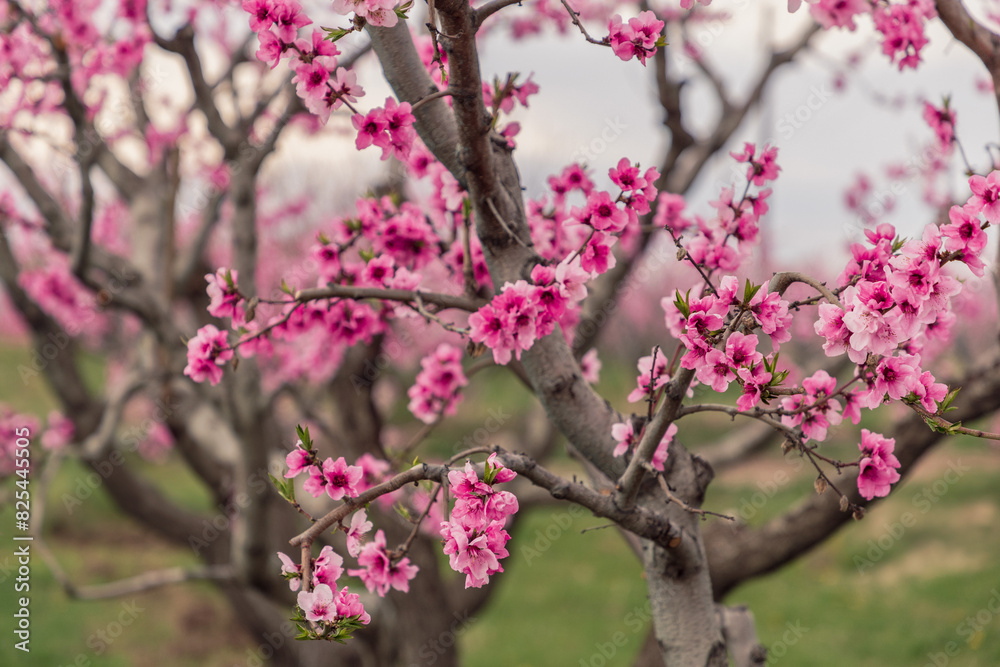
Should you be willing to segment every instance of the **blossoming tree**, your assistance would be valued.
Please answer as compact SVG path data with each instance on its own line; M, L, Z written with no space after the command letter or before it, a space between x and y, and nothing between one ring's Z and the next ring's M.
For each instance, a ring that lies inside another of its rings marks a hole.
M1000 79L994 34L954 0L788 2L788 9L814 18L786 49L771 52L745 99L735 99L688 31L715 14L708 0L633 4L566 0L435 1L424 6L390 0L337 1L304 7L293 0L244 0L241 7L205 1L161 8L141 2L18 2L0 1L0 158L8 169L0 201L0 270L10 311L35 348L34 364L18 369L21 382L45 374L63 409L49 416L33 462L55 462L70 452L98 472L121 510L202 557L204 567L102 586L79 587L49 563L73 595L103 595L200 577L215 581L250 630L265 637L292 615L301 641L275 646L277 664L417 664L419 645L447 630L455 612L483 606L499 581L516 517L543 495L578 504L618 525L643 565L654 619L645 662L689 666L764 663L749 611L719 604L735 585L782 566L858 518L947 433L997 437L961 425L1000 408L1000 380L993 363L944 382L932 363L953 332L963 276L984 274L988 227L1000 223L1000 172L967 164L969 190L957 201L934 199L943 216L911 240L873 218L836 281L781 269L766 281L750 280L747 264L781 169L778 147L738 141L741 124L760 102L774 73L809 47L817 34L872 20L885 56L902 69L919 67L927 23L938 20L981 59L995 85ZM555 31L651 73L670 142L658 165L641 167L627 156L600 164L566 164L538 198L526 199L516 163L519 126L509 115L541 91L530 77L483 78L477 40L492 32L521 40L551 38ZM273 232L305 214L307 202L283 201L261 169L286 134L320 135L328 126L350 134L357 151L377 149L403 173L286 245ZM596 343L621 304L629 272L665 243L677 262L651 296L664 315L659 344L638 361L633 414L620 414L594 388L600 366ZM472 447L443 460L419 453L435 426L463 410L463 391L492 365L509 369L544 408L545 432L511 447ZM754 528L700 507L714 472L777 443L816 471L816 492L787 513ZM222 522L183 509L146 482L121 451L172 445L223 510ZM842 461L823 452L830 428L890 402L910 411L887 432L859 431L856 455ZM720 191L708 218L689 213L687 194L711 157L728 146L741 178ZM392 440L392 362L412 348L422 355L406 401L410 417L422 423L407 444ZM680 55L714 91L719 112L710 130L692 130ZM940 158L927 176L941 177L957 153L956 112L946 104L923 109ZM7 435L38 420L5 411L0 472L22 491L35 472ZM684 418L711 412L760 424L721 444L700 442ZM156 95L155 62L166 54L184 64L186 95ZM107 391L94 392L74 362L79 348L97 349L107 357ZM588 475L586 482L561 476L544 466L559 433ZM376 59L394 96L371 100L356 64ZM149 416L143 428L122 434L127 406ZM814 336L813 354L797 355L793 330ZM867 186L859 182L847 199L859 211ZM434 661L457 664L449 646ZM32 529L43 540L41 511ZM451 570L437 566L442 548Z

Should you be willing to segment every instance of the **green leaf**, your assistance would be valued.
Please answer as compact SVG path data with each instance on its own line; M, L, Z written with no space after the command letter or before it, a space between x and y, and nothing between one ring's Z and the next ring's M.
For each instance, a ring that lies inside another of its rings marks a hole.
M307 451L311 451L313 447L313 443L308 426L304 427L300 425L296 425L296 433L302 444L303 449Z
M279 494L286 500L292 503L295 503L295 492L293 479L282 479L276 477L270 473L267 473L269 477Z
M367 263L373 259L375 255L374 251L370 249L364 249L359 251L359 255L364 262Z
M294 297L294 291L286 282L283 277L281 284L281 291Z
M335 42L354 31L353 27L349 29L341 28L328 28L324 27L323 30L327 33L324 39Z
M488 484L492 485L494 481L499 470L499 465L495 467L490 465L488 461L485 464L483 481Z
M946 396L939 404L938 412L942 414L949 411L958 409L952 406L952 404L962 387L960 387L953 390L949 393Z
M745 285L743 303L747 305L760 289L762 285L753 285L748 279Z
M661 35L657 40L654 45L655 47L662 48L668 45L665 35Z
M393 507L394 511L395 511L406 520L411 520L411 514L408 508L398 501Z
M690 315L689 298L690 300L690 289L686 292L684 298L681 295L678 289L675 293L674 305L686 320Z

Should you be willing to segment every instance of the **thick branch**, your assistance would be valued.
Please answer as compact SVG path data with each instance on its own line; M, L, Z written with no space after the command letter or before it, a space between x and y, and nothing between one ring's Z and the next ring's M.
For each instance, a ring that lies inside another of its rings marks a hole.
M851 518L851 514L841 511L834 493L812 496L790 511L757 528L717 523L710 524L704 531L714 591L717 601L740 583L778 568L824 541ZM900 473L905 477L924 454L940 441L942 434L931 430L918 415L911 415L896 426L892 434L897 443L895 453L901 464ZM948 414L953 420L967 422L991 413L1000 407L1000 375L991 373L980 376L964 385L956 411ZM843 486L851 488L848 494L850 502L860 505L871 504L859 496L855 482L856 474L845 477Z

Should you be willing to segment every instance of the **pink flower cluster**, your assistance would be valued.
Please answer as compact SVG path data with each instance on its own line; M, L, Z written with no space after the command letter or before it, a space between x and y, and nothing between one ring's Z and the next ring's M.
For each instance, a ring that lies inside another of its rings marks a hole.
M654 350L654 354L642 357L638 360L637 365L639 373L636 380L637 386L628 396L628 402L635 402L654 399L657 392L670 378L667 374L668 360L660 350Z
M285 478L294 478L303 473L307 473L308 478L302 487L314 497L320 497L325 492L332 500L339 500L346 497L355 497L366 490L382 482L390 467L388 462L377 459L370 454L364 454L358 458L354 465L348 465L343 456L334 461L331 456L321 462L310 441L308 448L300 439L293 450L286 455L286 464L288 468L284 475Z
M862 429L862 436L859 448L862 454L858 483L859 491L864 498L871 500L876 497L884 497L888 495L891 485L899 481L900 476L897 470L901 465L893 453L896 440L883 437L881 434L871 432L867 429Z
M905 67L916 68L920 61L920 51L928 42L924 32L924 27L927 21L937 16L933 0L908 0L904 2L875 6L872 12L875 28L883 35L882 51L894 63L899 56L898 66L901 71Z
M776 179L781 168L776 162L778 148L765 145L758 156L755 143L745 142L743 151L737 152L731 152L730 155L739 162L748 162L747 180L759 187L765 185L767 181L772 181Z
M321 634L325 637L343 640L349 637L352 631L370 623L370 615L365 611L359 595L350 592L347 586L338 589L337 581L344 573L342 557L329 546L324 546L319 557L312 560L311 568L313 585L312 591L299 591L296 602L308 621L319 624ZM281 570L283 575L289 582L291 590L296 591L301 587L301 565L279 551L278 556L282 564Z
M720 337L731 309L751 315L755 326L770 338L772 346L776 350L791 337L789 330L792 318L788 311L788 303L776 293L768 293L766 285L754 288L748 285L743 299L737 297L739 280L734 276L726 276L720 281L717 293L683 299L679 294L673 301L668 296L660 301L666 313L666 325L685 347L685 352L681 359L681 366L695 371L699 382L710 385L716 391L725 391L733 380L739 379L745 388L738 405L741 410L749 410L759 401L762 389L770 383L769 371L761 366L765 357L757 349L760 341L756 335L733 330L724 341ZM751 290L754 294L746 301L745 294Z
M297 37L299 29L312 23L295 0L243 0L242 7L249 16L250 29L258 35L260 46L255 56L274 69L286 54L291 54L289 66L296 73L293 79L297 94L303 101L307 109L325 124L333 111L344 105L350 105L364 94L353 71L338 66L337 56L341 54L335 44L326 38L322 30L314 30L309 39ZM382 6L387 0L369 0L373 25L395 24L397 15L390 9L387 14ZM405 123L409 108L389 111L388 106L382 113L391 113L390 120L380 119L385 123ZM402 139L406 133L399 130L390 137ZM362 2L359 7L370 7Z
M219 268L215 274L207 274L205 278L208 284L207 293L210 299L210 303L207 309L212 316L219 318L231 318L233 326L237 327L244 323L245 317L242 294L240 295L237 284L238 272L234 270Z
M450 490L456 500L450 521L443 521L440 526L440 534L445 540L444 553L449 556L449 564L455 571L466 574L465 586L478 588L487 583L491 574L504 571L499 561L509 555L505 546L510 537L503 528L507 517L518 511L517 498L509 492L494 489L494 484L510 481L516 477L516 473L499 463L495 453L490 455L485 465L484 477L481 481L468 461L464 471L449 471Z
M450 345L442 343L421 361L422 371L417 375L415 384L408 389L409 409L418 419L429 425L442 415L450 415L454 414L461 399L460 389L469 383L461 366L462 350Z
M709 204L718 211L710 221L696 215L692 221L683 215L685 203L679 195L668 193L660 194L654 224L665 227L676 238L685 232L690 237L682 244L691 260L709 270L735 271L740 264L741 256L759 241L759 221L770 210L767 201L772 192L770 188L761 189L755 194L750 194L749 185L760 187L777 178L780 167L776 164L777 148L766 145L758 154L756 144L747 142L741 152L734 152L730 155L738 161L747 163L748 189L739 201L734 201L734 188L724 186L718 199ZM737 249L728 243L731 238L737 241Z
M647 59L655 54L658 45L662 45L661 36L665 24L651 11L646 10L640 13L638 17L629 19L627 23L623 23L622 17L618 14L613 15L608 24L609 34L606 40L618 57L625 62L635 57L644 65Z
M356 16L363 19L369 24L388 28L395 26L398 21L398 17L395 10L398 5L398 0L333 0L333 10L339 14L347 15L354 11Z
M614 458L635 450L642 438L644 429L637 434L634 430L634 426L631 420L625 422L614 424L611 431L612 437L617 443L613 453ZM676 423L671 423L668 427L666 432L655 450L650 463L656 470L663 471L665 462L668 456L668 448L678 430Z
M813 439L819 442L826 440L828 426L839 424L843 418L839 401L831 397L836 393L837 383L835 378L831 376L824 370L820 370L801 382L806 393L783 398L781 403L783 409L793 414L782 416L782 423L791 427L799 426L805 439ZM850 415L855 425L860 418L858 406L852 403Z
M199 329L195 337L188 341L187 364L183 372L194 381L199 383L208 380L213 386L218 384L222 379L223 371L222 366L234 357L233 349L229 347L227 333L220 331L213 325L209 324Z
M348 570L348 574L360 577L369 592L375 592L381 597L385 596L391 588L404 592L409 592L409 581L415 577L419 570L418 566L411 564L408 557L393 559L392 555L386 550L386 540L383 530L377 530L375 539L363 545L358 552L357 559L361 568Z
M381 159L385 160L392 156L404 161L407 158L416 135L413 125L415 119L411 112L411 105L407 102L398 105L395 99L387 97L384 108L374 108L365 115L359 113L352 116L352 123L357 131L356 148L361 150L371 145L381 148L383 152Z
M819 0L810 5L810 12L812 16L823 28L828 29L835 27L845 27L852 31L856 28L854 17L859 14L865 14L871 12L871 3L867 0Z
M533 284L523 280L505 284L501 293L469 317L470 340L484 344L492 350L495 362L502 365L509 363L513 355L519 360L523 351L531 348L536 340L552 333L567 313L570 306L586 297L585 283L591 276L579 267L578 262L560 264L556 268L537 264L530 274Z
M342 640L350 636L349 631L370 623L370 615L365 611L359 595L350 593L347 586L338 590L326 584L319 584L311 591L300 591L297 598L297 604L304 613L307 620L321 624L324 630L323 637L336 636Z
M936 134L939 149L944 153L948 153L952 151L955 138L955 131L956 115L955 111L949 108L948 100L945 100L943 107L939 109L928 102L924 102L923 119Z
M335 590L337 580L344 574L343 563L343 557L336 553L331 546L324 546L318 558L313 558L311 567L312 581L316 584L326 584ZM287 580L292 591L298 591L301 586L302 575L300 563L293 560L284 553L278 552L278 557L282 564L281 570L283 577Z
M861 14L871 14L876 29L882 36L882 52L893 62L897 62L900 70L906 67L916 68L920 61L920 51L928 42L924 30L926 22L937 16L933 0L905 0L901 2L872 2L868 0L811 0L810 12L825 30L835 27L847 28L852 31L856 28L854 17Z
M321 467L315 464L308 466L307 471L309 476L303 486L304 490L314 497L320 497L324 492L333 500L339 500L345 497L356 497L360 492L358 486L362 479L364 472L360 466L348 465L344 457L340 457L335 460L328 456L323 462Z

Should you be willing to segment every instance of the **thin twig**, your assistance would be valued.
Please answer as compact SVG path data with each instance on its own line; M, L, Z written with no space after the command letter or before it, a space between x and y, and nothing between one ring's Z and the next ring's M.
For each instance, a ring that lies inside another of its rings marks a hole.
M490 197L487 197L485 200L493 214L510 236L516 240L519 244L525 248L530 250L530 248L518 235L514 233L500 214Z
M579 13L574 10L568 3L567 0L561 0L562 4L570 15L573 24L577 26L588 42L599 45L606 46L610 46L610 44L592 37L587 31L581 22Z
M734 517L728 515L690 506L672 492L662 473L647 462L643 467L656 477L662 490L667 497L668 501L676 504L686 511L695 514L702 516L712 515L732 521L736 521Z
M415 102L411 107L411 112L416 112L421 106L434 100L442 98L446 96L451 96L454 92L450 89L443 89L425 96Z

